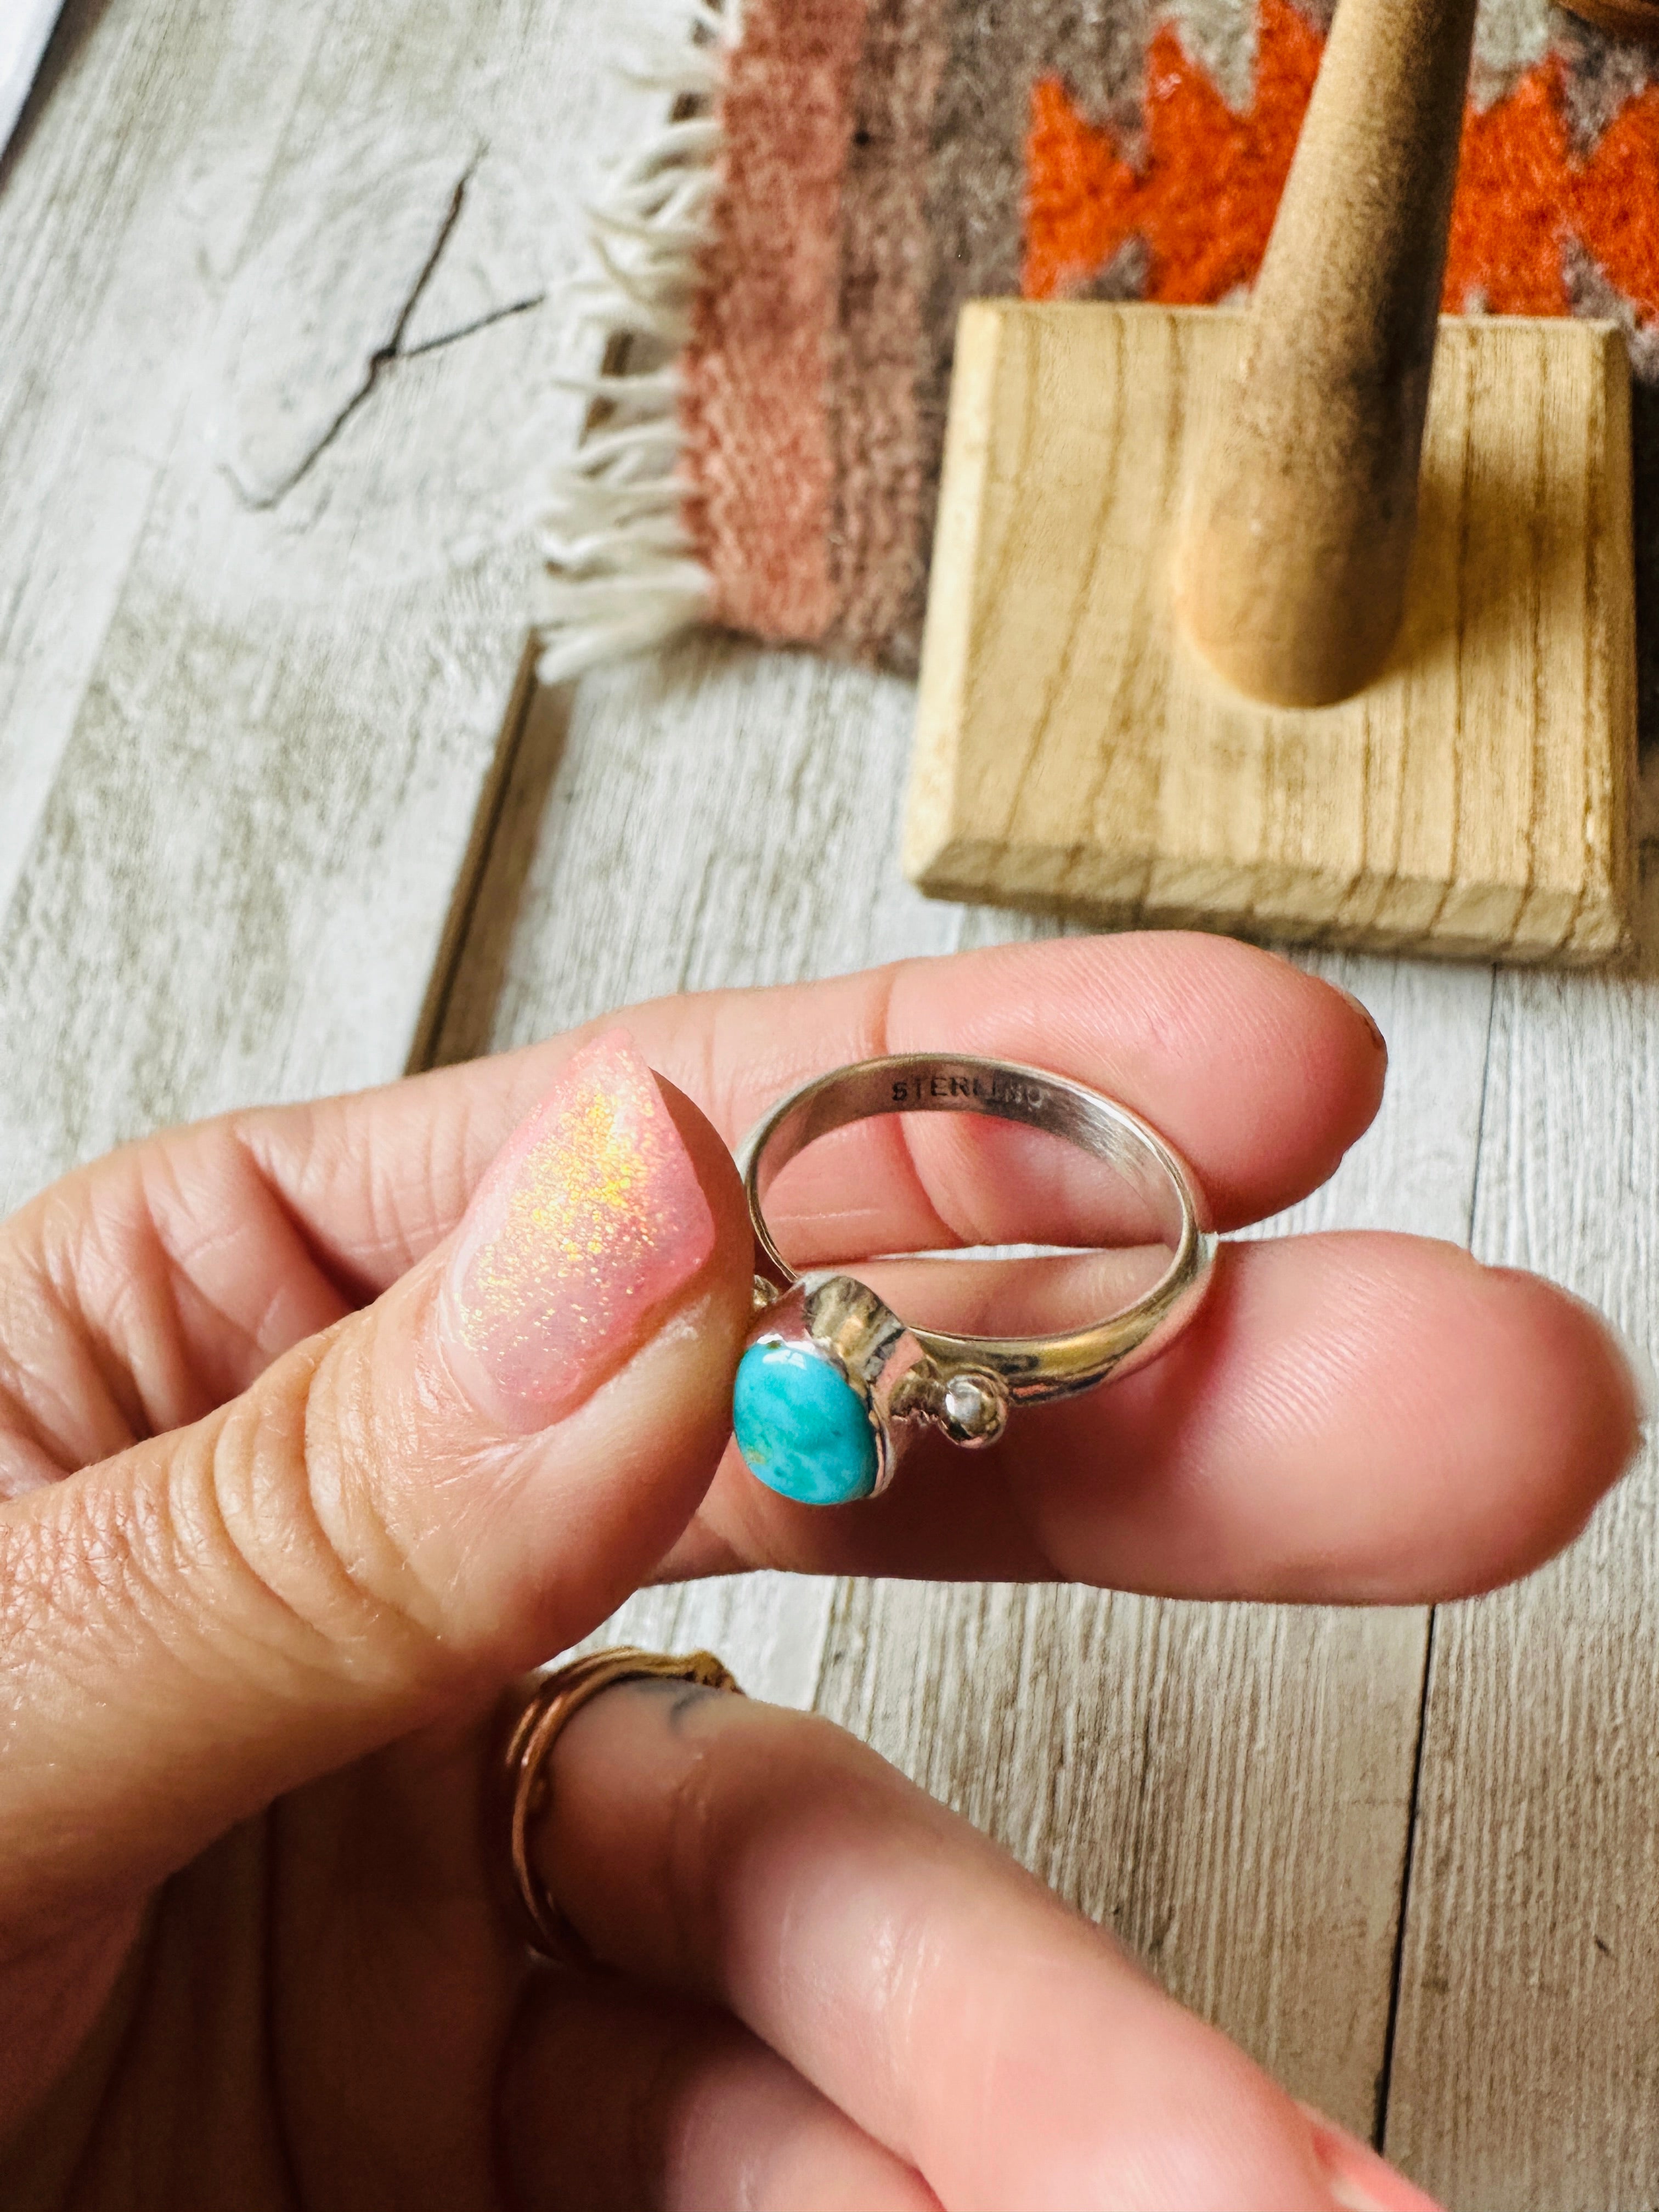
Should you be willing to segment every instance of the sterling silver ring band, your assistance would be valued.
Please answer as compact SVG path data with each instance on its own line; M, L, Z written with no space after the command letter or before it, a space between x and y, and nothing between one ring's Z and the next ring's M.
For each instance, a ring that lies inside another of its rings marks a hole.
M757 1274L757 1310L734 1388L734 1433L749 1470L781 1493L809 1504L844 1503L879 1492L891 1480L905 1443L927 1426L970 1449L995 1442L1012 1407L1061 1398L1119 1376L1161 1351L1194 1312L1206 1286L1215 1250L1185 1164L1157 1132L1122 1105L1069 1079L1021 1064L975 1057L911 1053L857 1063L816 1079L779 1101L738 1152L763 1274ZM795 1273L781 1255L764 1218L765 1195L782 1167L817 1139L860 1119L909 1111L983 1115L1051 1133L1112 1167L1146 1200L1170 1260L1157 1280L1131 1304L1085 1326L1057 1334L1001 1337L958 1335L904 1323L864 1284L838 1270Z

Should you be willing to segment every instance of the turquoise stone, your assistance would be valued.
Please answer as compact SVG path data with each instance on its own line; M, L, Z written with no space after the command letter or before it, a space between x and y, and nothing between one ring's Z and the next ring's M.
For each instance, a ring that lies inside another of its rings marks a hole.
M801 1503L823 1505L846 1503L870 1495L878 1473L877 1441L863 1405L852 1388L829 1358L796 1345L762 1342L751 1345L740 1360L734 1387L733 1429L739 1450L751 1474L775 1492Z

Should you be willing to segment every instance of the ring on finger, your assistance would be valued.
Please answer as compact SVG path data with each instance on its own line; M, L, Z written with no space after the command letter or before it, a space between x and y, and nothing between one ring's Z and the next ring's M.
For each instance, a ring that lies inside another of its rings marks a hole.
M551 1798L551 1754L565 1726L589 1700L617 1684L640 1679L674 1680L743 1695L739 1686L720 1660L706 1650L672 1656L623 1645L585 1654L535 1677L507 1725L498 1778L504 1823L510 1899L525 1941L540 1956L561 1965L592 1966L592 1955L533 1864L531 1844L534 1826L544 1815Z

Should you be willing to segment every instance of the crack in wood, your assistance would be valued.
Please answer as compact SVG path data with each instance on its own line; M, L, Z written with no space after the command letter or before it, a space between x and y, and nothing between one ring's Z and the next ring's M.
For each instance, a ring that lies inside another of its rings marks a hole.
M481 144L462 171L434 238L433 245L402 302L386 342L369 355L360 382L306 450L299 462L270 490L253 492L228 465L225 469L241 503L252 512L273 510L302 483L373 395L386 373L402 362L424 357L470 337L501 321L532 311L545 302L544 291L507 303L405 350L402 341L458 228L465 207L468 191L489 148Z
M452 346L499 323L534 310L546 303L547 293L540 291L490 310L463 325L397 352L387 363L410 362Z

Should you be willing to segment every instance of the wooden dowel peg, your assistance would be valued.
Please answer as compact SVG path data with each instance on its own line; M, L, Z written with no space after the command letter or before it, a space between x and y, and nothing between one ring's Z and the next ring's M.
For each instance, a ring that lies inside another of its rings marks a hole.
M1399 631L1416 521L1419 467L1477 0L1340 0L1248 319L1241 359L1192 482L1175 562L1176 616L1210 665L1249 696L1276 704L1318 707L1353 696L1380 672Z
M1341 0L1254 301L1247 313L1143 303L1003 301L969 303L958 327L922 656L903 865L927 893L1076 914L1113 926L1169 923L1364 947L1579 965L1607 958L1628 942L1632 914L1635 688L1629 365L1620 328L1573 318L1437 317L1476 0Z

